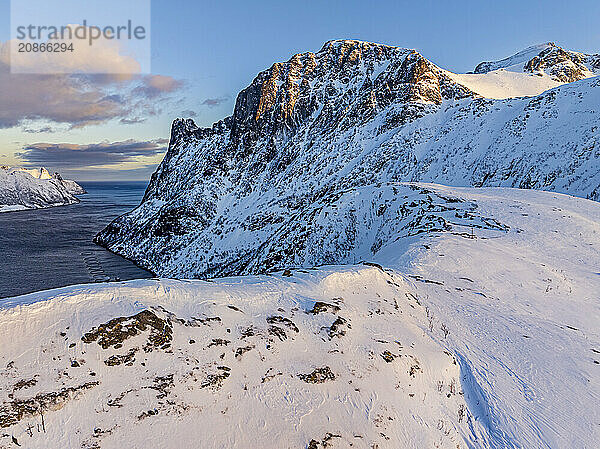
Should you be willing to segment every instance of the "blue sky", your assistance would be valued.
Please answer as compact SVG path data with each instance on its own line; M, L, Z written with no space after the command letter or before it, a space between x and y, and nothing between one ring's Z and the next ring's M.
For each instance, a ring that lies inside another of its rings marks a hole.
M45 112L43 104L36 106L35 114L48 119L18 121L27 114L30 103L19 104L17 99L11 99L0 119L0 164L47 163L71 176L81 179L146 179L161 158L172 118L192 114L197 123L207 126L232 112L236 94L261 70L298 52L317 51L327 40L339 38L367 40L416 49L439 66L458 72L471 71L478 62L502 58L533 44L552 41L566 48L591 53L600 52L600 2L596 1L419 1L311 1L295 2L273 1L204 1L152 0L152 74L162 77L146 77L126 86L102 81L98 92L109 92L121 101L107 104L105 113L91 121L58 115L56 110ZM0 42L10 39L10 1L0 0ZM65 91L56 91L58 104L72 102L77 91L55 79ZM0 91L14 90L16 81L0 76ZM45 83L33 80L35 95L44 96ZM69 159L69 151L77 151L77 157ZM90 155L88 168L80 165ZM55 89L55 84L48 82L47 89ZM51 122L56 117L63 121L58 124Z

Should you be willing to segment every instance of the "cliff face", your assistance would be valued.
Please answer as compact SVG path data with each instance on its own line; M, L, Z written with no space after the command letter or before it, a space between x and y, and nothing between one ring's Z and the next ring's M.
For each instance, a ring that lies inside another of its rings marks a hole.
M96 237L97 242L162 275L197 277L251 273L293 265L337 263L376 254L378 245L358 250L366 234L374 238L380 228L365 217L376 216L392 223L388 236L401 229L397 215L421 217L430 213L426 204L399 201L412 195L403 188L393 188L394 182L426 181L469 186L500 186L554 190L599 200L600 170L598 144L600 79L584 79L529 98L490 100L478 96L413 50L355 41L327 42L320 52L299 54L260 73L238 96L233 115L207 128L198 128L192 120L177 119L173 124L168 153L151 180L141 206L112 223ZM531 62L532 71L544 65ZM546 53L539 58L548 62Z
M319 136L343 133L372 120L377 114L393 105L401 108L389 120L390 125L413 120L444 100L464 98L475 95L466 88L452 81L443 71L414 51L378 44L354 41L330 41L317 53L296 54L285 63L277 63L257 76L250 85L239 93L232 116L218 122L211 128L198 128L192 120L175 120L172 127L169 152L155 175L148 190L149 195L162 185L161 180L168 174L164 169L170 160L190 145L202 146L203 159L206 163L200 163L203 174L210 176L220 171L229 173L233 161L248 161L246 177L251 179L263 172L267 165L271 171L282 171L291 163L300 140L308 137L312 146Z
M311 53L297 54L285 63L276 63L270 69L259 74L250 86L238 95L234 112L231 131L232 142L248 148L263 136L296 129L322 106L328 107L327 119L337 121L345 114L352 121L352 125L371 119L374 113L393 102L414 102L440 104L445 99L464 97L470 94L466 89L456 88L440 70L416 52L383 45L352 41L335 41L326 43L322 50L316 54ZM385 76L378 76L382 70L386 71Z

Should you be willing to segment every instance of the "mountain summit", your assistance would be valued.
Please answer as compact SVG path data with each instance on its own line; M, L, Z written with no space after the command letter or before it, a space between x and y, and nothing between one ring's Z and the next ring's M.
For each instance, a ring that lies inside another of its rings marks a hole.
M368 200L368 193L393 198L393 187L378 187L404 181L425 181L457 186L500 186L557 191L600 200L600 171L597 127L600 120L600 78L592 77L563 85L536 96L498 100L484 98L461 82L462 77L483 77L489 81L488 74L459 75L443 70L413 50L357 41L330 41L318 53L301 53L258 74L249 86L238 94L233 114L208 128L200 128L190 119L176 119L173 124L168 152L152 178L139 208L117 219L98 235L95 241L161 275L195 277L247 274L290 265L320 264L373 257L386 243L378 226L363 231L374 237L370 246L360 246L362 214L376 214L386 221L394 208ZM557 47L548 46L526 64L543 68ZM417 206L403 214L426 212ZM343 223L344 233L336 231L337 223ZM524 77L538 80L539 76L520 73Z
M593 76L600 71L600 54L591 55L565 50L551 42L530 47L508 58L494 62L482 62L475 69L475 73L481 74L501 69L523 72L540 76L549 75L555 82L568 83Z

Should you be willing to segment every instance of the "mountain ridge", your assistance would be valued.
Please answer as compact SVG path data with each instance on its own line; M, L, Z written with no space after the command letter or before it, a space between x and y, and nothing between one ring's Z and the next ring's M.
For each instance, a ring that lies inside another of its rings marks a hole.
M552 42L543 44L535 45L502 60L489 62L483 62L477 65L474 71L475 74L484 74L495 71L505 71L520 72L542 77L547 76L557 83L569 83L594 76L600 72L600 54L588 54L564 49Z
M412 50L352 41L338 41L326 44L320 54L304 53L262 72L238 96L233 114L209 128L198 128L193 120L174 120L168 152L151 179L140 207L112 222L94 241L161 275L195 277L249 274L296 264L328 264L359 245L354 224L335 248L309 257L311 239L322 240L339 232L334 223L341 218L355 224L361 214L380 214L389 221L384 205L362 202L358 208L342 208L338 202L371 188L390 192L394 183L422 181L459 186L498 186L548 190L600 199L600 160L597 124L600 119L600 77L587 78L560 86L536 96L498 100L484 98L452 79L450 75ZM286 236L275 246L269 243L274 235Z

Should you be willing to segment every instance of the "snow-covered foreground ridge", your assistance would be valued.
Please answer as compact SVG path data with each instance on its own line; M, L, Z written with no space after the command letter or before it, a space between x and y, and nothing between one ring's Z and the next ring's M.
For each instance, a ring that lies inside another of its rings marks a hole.
M50 174L46 168L34 169L27 169L2 166L0 170L0 212L44 208L71 204L79 202L75 195L84 194L85 190L74 181L63 179L58 173Z
M402 235L379 233L383 241L376 257L354 265L285 270L267 275L226 278L212 281L150 280L72 287L9 299L0 313L0 408L1 446L10 447L13 436L26 447L140 448L145 447L182 448L325 448L595 448L600 437L600 302L600 203L553 193L507 189L466 189L429 185L412 185L416 196L406 207L422 211Z
M465 186L502 186L555 191L600 200L600 78L593 75L600 65L598 57L569 52L549 44L492 66L500 68L467 76L491 76L499 70L536 80L548 80L561 85L532 97L493 100L478 95L459 79L412 50L356 41L335 41L327 43L320 52L299 54L262 72L238 95L233 115L205 129L198 128L192 120L175 120L167 154L151 180L141 206L119 218L97 236L98 243L161 275L195 277L254 273L291 264L339 263L347 254L355 253L361 242L352 235L361 222L353 207L345 207L358 194L366 207L370 200L365 190L377 191L380 185L403 181L422 181ZM311 239L338 239L341 230L344 246L328 247L328 252L306 246ZM367 212L392 221L386 209ZM501 77L510 90L520 85ZM273 242L275 234L285 241Z

